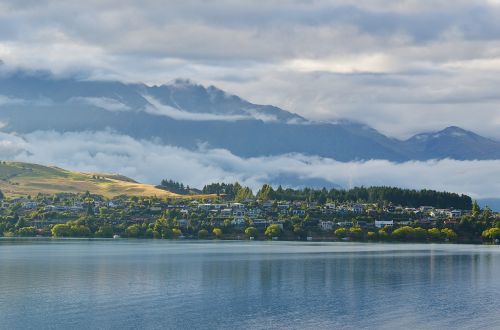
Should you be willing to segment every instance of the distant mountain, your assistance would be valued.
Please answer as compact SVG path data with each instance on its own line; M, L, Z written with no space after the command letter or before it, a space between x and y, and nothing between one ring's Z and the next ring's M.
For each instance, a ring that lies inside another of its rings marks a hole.
M456 127L450 127L440 132L419 134L405 141L388 137L368 126L347 121L331 123L312 122L300 116L270 105L257 105L225 92L213 86L205 87L186 80L176 80L160 86L148 86L144 84L127 84L115 81L93 81L73 79L57 79L47 73L19 72L0 76L0 121L4 132L30 133L37 130L74 131L98 131L108 129L140 139L154 139L163 143L193 149L202 144L215 148L225 148L237 155L246 157L298 153L334 158L340 161L383 159L394 161L420 160L450 158L457 159L500 159L500 143Z
M481 208L488 207L495 212L500 212L500 198L487 198L483 199L479 199L478 202Z
M474 133L455 126L452 126L438 132L418 134L409 139L405 143L409 150L413 150L426 158L441 158L445 155L450 158L461 160L474 159L500 159L500 153L499 142L489 139L483 137Z

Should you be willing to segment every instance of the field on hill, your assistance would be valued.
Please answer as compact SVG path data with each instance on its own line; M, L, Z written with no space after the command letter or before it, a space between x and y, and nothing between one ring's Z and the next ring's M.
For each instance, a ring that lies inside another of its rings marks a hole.
M183 197L183 196L167 191L156 188L152 185L139 183L129 178L120 175L99 173L84 173L68 171L57 167L32 164L27 163L2 161L0 164L0 189L8 196L20 196L35 195L39 193L52 194L61 192L78 193L89 191L89 192L109 197L120 195L147 196L170 197Z

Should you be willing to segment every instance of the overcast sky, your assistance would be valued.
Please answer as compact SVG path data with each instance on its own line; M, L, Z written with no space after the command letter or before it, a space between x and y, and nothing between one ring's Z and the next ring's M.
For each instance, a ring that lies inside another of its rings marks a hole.
M380 1L376 0L338 1L276 0L256 1L202 0L165 1L93 0L82 1L0 0L0 55L5 67L19 67L50 70L58 74L77 74L82 76L159 84L178 77L189 78L202 83L213 84L256 103L273 104L315 120L353 119L369 124L391 136L406 137L418 131L427 131L457 125L500 140L500 0L479 1L433 0Z

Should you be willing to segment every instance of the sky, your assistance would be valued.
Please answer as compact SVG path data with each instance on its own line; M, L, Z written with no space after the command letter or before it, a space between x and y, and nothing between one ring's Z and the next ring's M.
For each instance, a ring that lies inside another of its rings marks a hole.
M92 0L86 1L0 0L0 58L5 66L49 70L59 75L77 75L94 79L114 79L152 84L162 84L176 78L189 78L201 83L212 84L259 104L273 104L313 120L351 119L368 124L390 136L405 138L418 132L437 130L454 125L500 140L500 29L500 0L494 0L423 0L384 1L380 0L336 1L278 0L258 1L202 0L168 1Z
M213 85L258 104L272 104L317 121L353 120L367 124L387 135L403 139L417 133L439 130L454 125L500 141L500 0L404 0L398 1L376 0L269 0L265 1L205 0L164 1L98 0L74 1L68 0L0 0L0 67L10 69L48 70L58 76L163 84L182 77L207 85ZM243 159L225 150L188 150L106 132L35 132L22 136L0 132L0 158L56 165L74 170L117 172L145 182L157 183L164 178L174 179L196 187L215 181L239 181L254 188L284 174L307 179L319 179L347 187L359 185L393 185L412 188L427 188L467 193L475 198L500 197L500 182L491 179L500 176L500 161L461 161L447 160L396 164L382 160L342 163L331 159L294 154ZM0 103L10 101L0 98Z

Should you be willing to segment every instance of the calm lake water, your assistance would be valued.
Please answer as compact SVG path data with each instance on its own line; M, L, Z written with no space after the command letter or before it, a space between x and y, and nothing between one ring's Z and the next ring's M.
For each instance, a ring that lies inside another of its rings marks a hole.
M16 240L0 239L0 329L155 329L164 328L215 329L333 329L387 328L394 329L483 329L500 328L500 248L496 246L364 244L348 243L240 242L161 241L147 240Z

